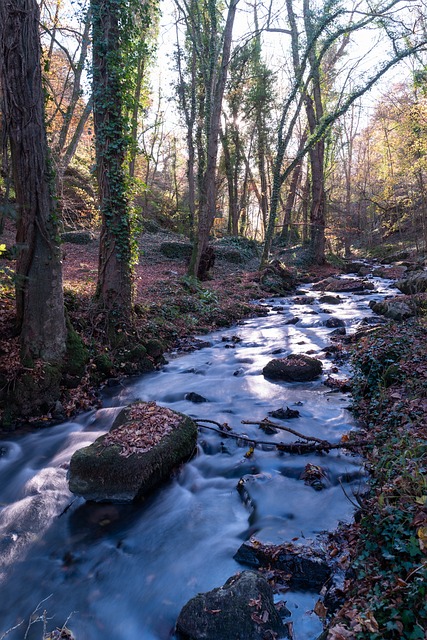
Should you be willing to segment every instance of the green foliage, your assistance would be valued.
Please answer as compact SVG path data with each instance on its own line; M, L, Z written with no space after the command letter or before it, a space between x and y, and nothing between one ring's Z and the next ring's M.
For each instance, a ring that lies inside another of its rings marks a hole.
M345 261L337 255L332 253L330 253L326 255L326 262L331 265L337 268L342 269L343 269L345 265Z

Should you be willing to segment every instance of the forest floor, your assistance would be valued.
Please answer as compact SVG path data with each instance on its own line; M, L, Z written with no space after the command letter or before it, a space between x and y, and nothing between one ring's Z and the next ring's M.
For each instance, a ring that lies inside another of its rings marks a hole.
M322 637L329 640L427 639L427 373L426 318L420 317L404 323L391 323L374 331L354 345L348 347L353 350L355 374L353 382L354 409L360 420L360 434L368 443L363 452L370 475L370 491L360 501L360 519L337 537L346 541L344 554L351 557L342 605L331 620L326 610L324 620L330 624ZM150 365L161 360L162 351L173 349L189 350L195 347L193 337L233 323L244 317L264 312L250 301L270 296L260 281L257 255L239 264L217 259L211 280L200 284L186 277L186 260L166 259L159 250L161 242L177 239L162 233L150 233L141 237L141 259L136 271L136 337L153 349L148 353ZM105 320L93 304L97 271L98 247L96 241L86 245L64 244L64 275L66 306L72 324L85 343L88 355L85 373L78 384L64 386L59 417L49 410L43 415L26 416L26 425L38 428L99 404L98 389L106 380L137 372L141 362L134 358L126 361L126 354L99 353L99 341ZM13 331L14 311L13 281L7 272L11 263L0 262L0 381L12 381L21 374L18 339ZM308 270L298 269L297 276L306 282L321 279L336 272L333 266Z
M105 342L106 315L94 304L97 276L99 242L95 240L87 244L63 243L63 273L65 304L72 326L83 341L86 352L85 372L80 376L69 375L63 384L59 410L53 411L51 407L40 406L31 411L30 403L24 409L24 423L42 426L71 416L76 412L90 409L99 404L98 390L106 381L145 371L161 363L162 352L179 349L183 351L193 348L193 335L203 334L232 324L242 318L266 312L250 302L270 295L260 281L258 254L243 248L242 262L231 262L220 255L208 281L200 283L186 276L186 260L182 258L166 258L159 249L163 243L171 243L186 248L185 238L169 232L143 233L139 242L140 258L135 270L135 287L134 350L118 345L113 346ZM14 333L15 300L11 262L0 260L0 389L6 385L12 388L25 372L19 357L19 339ZM302 273L306 280L320 279L338 271L329 265ZM13 229L9 225L1 239L8 246L13 245ZM237 255L235 247L231 247L232 257Z

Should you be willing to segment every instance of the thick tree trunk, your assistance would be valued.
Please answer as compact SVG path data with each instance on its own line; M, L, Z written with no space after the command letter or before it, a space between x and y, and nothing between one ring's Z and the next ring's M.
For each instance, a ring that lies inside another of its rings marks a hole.
M0 82L3 90L2 105L10 146L18 215L17 221L16 302L18 327L21 335L21 351L24 360L38 358L51 362L59 362L64 354L66 345L66 330L63 299L61 257L57 227L58 221L55 200L52 193L54 178L49 162L44 119L44 98L42 86L40 59L39 14L36 0L1 0L0 5Z
M93 74L94 120L96 140L97 175L102 223L100 245L97 295L100 306L110 312L114 310L114 316L109 319L119 324L123 321L128 323L132 316L132 283L129 210L126 189L124 167L126 149L125 130L122 99L123 90L121 80L123 62L120 57L119 37L120 3L110 0L92 0L93 32Z

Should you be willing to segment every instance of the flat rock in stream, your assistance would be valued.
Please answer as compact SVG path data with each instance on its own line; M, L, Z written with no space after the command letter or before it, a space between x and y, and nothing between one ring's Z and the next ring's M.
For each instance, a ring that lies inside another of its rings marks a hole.
M375 290L375 285L364 280L357 279L329 277L313 285L313 290L331 292L362 292L366 290Z
M264 577L253 571L245 571L228 579L224 585L209 592L196 595L182 608L177 621L176 630L178 637L184 640L263 640L281 637L290 637L274 605L272 588Z
M285 572L288 576L287 582L293 588L320 591L331 575L331 570L325 555L319 545L314 544L299 545L292 543L286 543L278 545L263 544L252 538L241 545L234 557L237 562L256 568L267 567Z
M193 455L197 440L197 426L189 417L159 406L155 403L136 402L123 409L117 416L109 433L102 435L91 445L76 451L71 458L69 473L69 487L71 492L92 501L126 503L142 499L154 489L169 478L174 469Z
M318 359L302 354L290 354L284 358L280 358L269 361L263 369L263 375L267 378L276 380L304 382L314 380L320 376L322 372L322 363Z

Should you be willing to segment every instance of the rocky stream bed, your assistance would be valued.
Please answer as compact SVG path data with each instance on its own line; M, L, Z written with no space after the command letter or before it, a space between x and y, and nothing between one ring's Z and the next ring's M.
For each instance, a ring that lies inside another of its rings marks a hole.
M351 398L341 390L350 372L346 358L341 358L340 339L376 321L369 305L390 293L391 281L368 277L368 287L336 292L333 287L307 285L294 296L263 300L267 315L243 321L239 326L204 336L205 347L184 355L170 354L163 369L104 389L103 408L44 431L2 441L0 461L0 582L3 590L0 605L0 635L25 618L26 622L8 635L11 640L23 637L30 615L41 601L50 619L48 627L61 626L65 621L78 640L166 640L174 637L176 623L182 607L197 594L215 589L244 569L272 566L271 556L289 558L276 567L282 574L273 600L283 603L283 636L301 640L315 640L323 630L319 592L333 571L342 576L349 558L331 543L326 533L353 519L357 494L364 491L366 478L361 458L340 449L296 455L281 451L278 445L294 442L296 436L280 429L261 430L259 424L266 418L307 436L338 444L356 425L348 406ZM139 400L156 403L193 418L208 428L210 419L225 427L223 434L200 426L196 454L173 475L172 479L137 504L93 503L73 496L69 490L67 476L71 455L109 430L122 407ZM264 375L268 362L291 355L306 355L321 361L323 373L311 381L285 381ZM29 629L28 639L41 637L43 620ZM324 575L306 568L311 563L323 566ZM241 439L227 437L227 427L243 435ZM251 447L252 440L264 443Z

